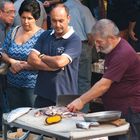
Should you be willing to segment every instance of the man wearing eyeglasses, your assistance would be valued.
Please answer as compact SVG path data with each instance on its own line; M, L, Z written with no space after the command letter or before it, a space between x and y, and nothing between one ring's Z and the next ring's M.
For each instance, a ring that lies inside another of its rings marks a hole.
M0 48L2 44L3 44L4 40L5 37L7 32L9 29L9 28L13 22L15 15L15 11L14 4L11 2L6 0L2 0L1 2L0 0L0 43L1 41Z
M6 34L10 28L10 27L13 23L13 22L15 15L15 10L14 5L11 1L5 0L0 0L0 50L1 48L3 43L6 36ZM5 100L4 102L5 97L4 90L6 86L6 76L4 75L0 75L0 131L2 131L2 114L4 110L5 112L4 108L7 109L4 106L4 104ZM0 60L2 56L3 55L0 55Z

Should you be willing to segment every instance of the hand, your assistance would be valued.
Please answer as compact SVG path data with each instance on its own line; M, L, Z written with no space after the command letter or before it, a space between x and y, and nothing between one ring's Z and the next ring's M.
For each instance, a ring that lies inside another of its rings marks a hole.
M74 101L67 105L68 110L72 112L75 112L81 110L84 106L84 105L81 99L79 98L75 99Z
M11 63L10 71L15 74L22 70L23 68L24 70L24 65L26 64L22 61L20 61L16 60L16 61L13 62L15 63Z
M129 31L129 35L132 40L137 41L139 39L135 37L135 33L133 31Z
M51 3L50 1L46 1L42 4L46 7L48 7L52 4Z

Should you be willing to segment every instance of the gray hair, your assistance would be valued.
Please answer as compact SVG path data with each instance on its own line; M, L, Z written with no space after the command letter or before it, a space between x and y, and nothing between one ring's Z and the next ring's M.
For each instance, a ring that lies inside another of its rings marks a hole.
M6 3L13 3L9 0L0 0L0 10L3 10L5 6Z
M94 35L98 34L100 37L105 38L112 35L114 36L118 36L119 34L119 30L117 26L116 26L114 22L108 19L102 19L98 21L97 21L95 25L93 26L92 31L93 36Z

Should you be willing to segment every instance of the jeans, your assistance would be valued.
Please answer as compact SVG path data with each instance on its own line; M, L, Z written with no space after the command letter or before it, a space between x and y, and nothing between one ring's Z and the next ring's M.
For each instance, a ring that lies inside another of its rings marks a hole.
M91 85L91 79L92 73L91 69L92 59L92 48L86 43L82 43L82 52L80 58L79 66L78 79L78 93L81 94L85 92L90 89Z
M7 97L9 106L9 110L11 110L21 107L33 107L36 95L34 95L34 89L30 88L16 87L9 85L8 84L8 88L6 90Z
M122 115L122 117L126 119L126 121L130 123L130 132L129 139L126 137L122 136L118 136L110 137L109 140L140 140L140 113L134 113L131 108L129 108L128 113L127 115Z
M2 131L2 116L4 112L8 112L7 101L6 97L5 90L7 86L7 84L6 75L0 75L0 131Z

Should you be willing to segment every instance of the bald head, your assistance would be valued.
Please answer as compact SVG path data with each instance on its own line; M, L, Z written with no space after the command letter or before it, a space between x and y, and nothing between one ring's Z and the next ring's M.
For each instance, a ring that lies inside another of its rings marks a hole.
M57 9L64 10L66 12L67 16L69 15L69 11L68 7L63 4L57 4L55 5L51 8L51 12L50 13L55 10Z
M51 22L52 26L55 31L55 35L59 37L61 37L68 32L69 29L68 26L70 20L69 11L67 7L65 5L61 4L56 4L58 5L55 5L52 9L50 13L51 18Z

